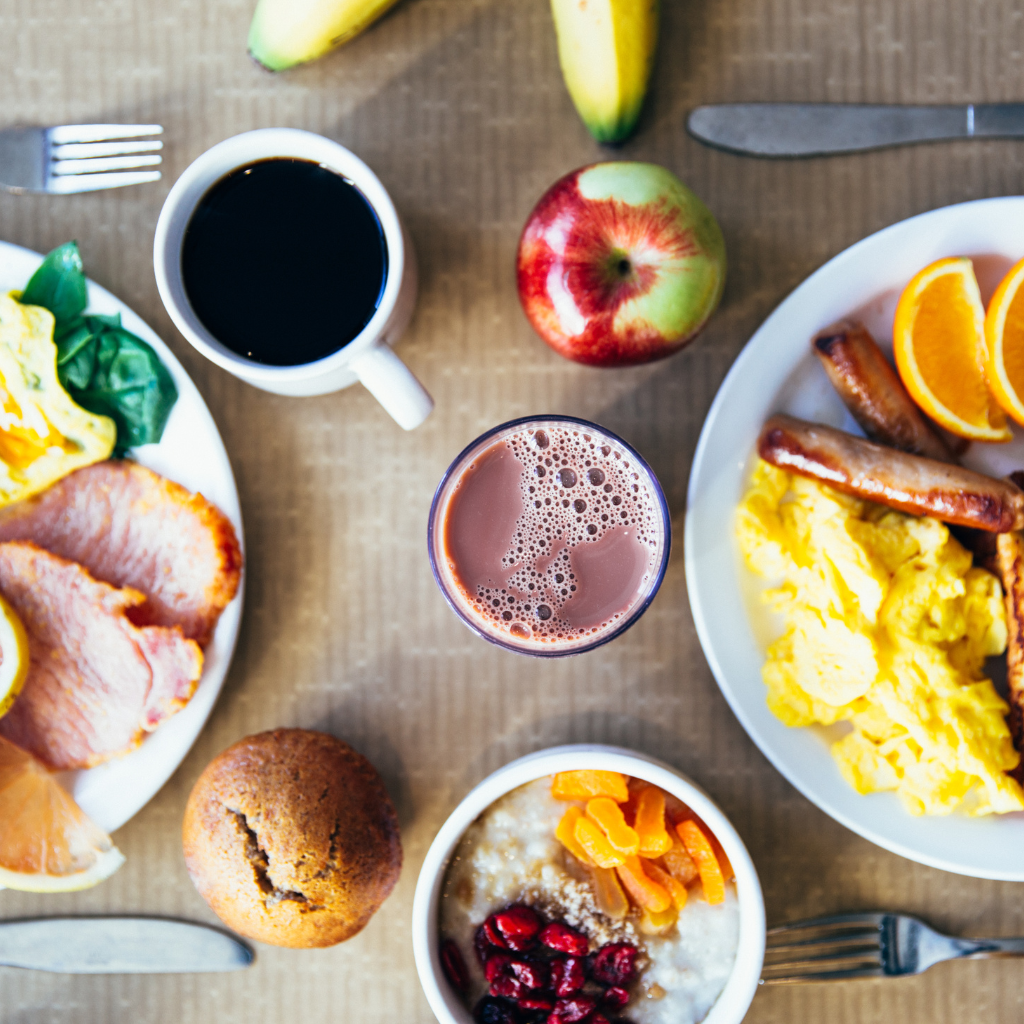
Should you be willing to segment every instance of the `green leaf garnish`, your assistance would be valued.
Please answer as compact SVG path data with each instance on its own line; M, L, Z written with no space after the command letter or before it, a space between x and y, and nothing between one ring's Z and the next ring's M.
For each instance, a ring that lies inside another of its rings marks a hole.
M122 327L120 314L82 316L87 303L86 281L77 244L71 241L50 252L18 300L24 304L39 305L53 313L56 322L54 336L57 347L57 373L61 384L78 404L89 411L113 419L117 427L116 454L123 454L128 448L159 441L178 394L172 377L150 345Z
M40 306L47 309L54 315L58 329L82 314L87 304L87 286L80 254L76 241L71 241L60 246L49 253L28 283L19 300L23 304Z

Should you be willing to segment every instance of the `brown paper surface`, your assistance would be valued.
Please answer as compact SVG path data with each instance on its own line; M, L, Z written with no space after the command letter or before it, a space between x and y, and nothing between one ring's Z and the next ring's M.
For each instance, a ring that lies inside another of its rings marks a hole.
M252 64L244 51L253 0L0 0L0 123L159 122L167 129L162 183L77 197L0 195L0 238L40 250L78 238L91 276L136 309L174 349L200 387L224 436L240 488L248 550L246 607L238 650L221 698L195 747L159 795L114 838L129 860L113 879L90 892L53 898L0 891L0 919L42 914L142 912L214 921L185 874L179 827L189 789L210 758L243 735L283 724L325 729L352 743L380 768L400 810L406 861L399 887L361 935L331 950L291 951L261 946L251 971L223 976L73 977L0 969L0 1019L6 1024L85 1022L271 1024L288 1021L426 1024L433 1019L416 980L409 935L412 894L425 849L456 801L485 774L523 753L561 742L604 741L651 752L689 773L719 801L748 844L762 877L770 922L854 909L903 908L960 934L1024 934L1022 886L957 877L883 852L834 822L790 788L746 737L717 689L698 645L687 602L681 541L687 476L700 427L720 381L755 327L805 275L858 238L908 216L953 202L1020 191L1024 149L1013 141L943 144L821 160L769 163L712 152L685 136L684 114L697 103L750 100L981 102L1024 98L1024 18L1011 0L665 0L657 71L637 135L620 153L671 167L709 204L724 229L731 267L722 308L699 341L667 363L616 371L583 368L555 356L531 331L518 305L512 265L519 231L535 200L560 174L609 155L590 140L563 87L547 0L404 0L371 31L314 65L273 77ZM175 177L207 147L239 131L276 124L311 129L343 142L376 169L405 217L421 261L421 294L415 319L399 350L438 401L424 427L404 434L361 387L313 399L281 399L249 388L204 360L174 330L158 299L151 264L153 230L162 201ZM473 437L504 419L537 412L563 412L593 419L628 439L653 463L671 503L676 544L662 590L641 623L607 648L572 659L540 662L505 653L472 636L447 608L431 577L425 549L426 516L434 487L451 458ZM762 990L749 1011L750 1022L1008 1022L1024 1019L1024 963L992 961L939 966L921 978Z

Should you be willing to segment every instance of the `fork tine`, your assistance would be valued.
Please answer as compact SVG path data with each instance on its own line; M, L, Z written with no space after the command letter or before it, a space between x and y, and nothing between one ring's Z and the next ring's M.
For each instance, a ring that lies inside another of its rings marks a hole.
M769 941L774 937L790 937L793 933L802 931L811 932L822 931L834 934L845 929L866 931L880 929L885 914L867 913L842 915L805 920L789 923L768 929L767 934Z
M821 953L815 955L805 954L791 957L764 964L764 969L793 969L828 962L849 964L855 961L876 965L881 964L879 947L869 948L854 948Z
M52 146L50 154L52 158L59 159L103 157L114 156L136 153L160 151L163 147L163 141L151 139L144 141L104 142L84 143L69 143Z
M833 981L838 980L848 980L860 978L876 978L885 976L882 967L877 966L868 968L815 973L805 973L771 977L762 976L761 983L767 985Z
M59 160L53 163L50 173L55 176L61 176L110 171L130 170L148 166L156 166L161 163L162 157L158 155L136 155L131 156L99 158L80 160Z
M91 142L118 139L127 139L143 136L161 135L164 129L159 125L86 124L88 125L67 125L50 128L47 133L47 141L52 144Z
M821 951L832 948L840 951L858 949L879 951L881 947L881 940L880 936L867 935L863 937L852 937L828 938L766 947L766 955L800 954L812 951Z
M46 191L53 193L71 194L126 186L160 180L162 174L158 171L144 172L127 171L90 174L75 174L51 177Z

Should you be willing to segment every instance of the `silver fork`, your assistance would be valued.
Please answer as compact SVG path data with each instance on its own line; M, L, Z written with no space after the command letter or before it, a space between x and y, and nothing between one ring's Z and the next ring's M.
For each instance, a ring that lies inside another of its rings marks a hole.
M761 983L768 984L839 980L870 977L891 977L921 973L937 963L948 960L1024 956L1024 938L955 938L940 934L915 917L890 913L863 913L832 916L797 922L769 929Z
M11 192L43 192L69 194L117 187L159 180L161 176L158 170L138 170L160 166L162 142L152 138L164 131L160 125L129 125L92 124L49 127L17 127L0 131L0 185Z

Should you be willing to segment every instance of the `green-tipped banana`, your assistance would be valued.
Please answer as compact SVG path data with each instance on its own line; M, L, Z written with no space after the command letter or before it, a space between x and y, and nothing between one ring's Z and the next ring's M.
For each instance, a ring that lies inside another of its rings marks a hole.
M388 10L397 0L259 0L249 32L248 45L250 55L270 71L280 71L317 58L360 33Z
M653 66L658 32L658 0L552 0L552 9L558 40L560 62L568 90L583 121L596 140L603 143L620 143L632 133L638 120Z

